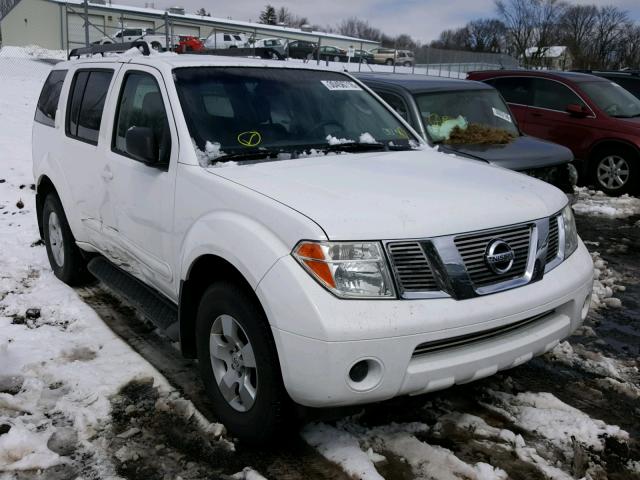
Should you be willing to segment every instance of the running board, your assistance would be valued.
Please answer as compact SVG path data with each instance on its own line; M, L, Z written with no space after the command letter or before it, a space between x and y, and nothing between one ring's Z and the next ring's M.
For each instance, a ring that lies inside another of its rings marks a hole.
M87 268L94 276L108 287L127 300L142 316L164 332L171 340L175 341L179 340L178 310L177 306L150 287L126 272L114 265L102 256L97 256L88 263Z

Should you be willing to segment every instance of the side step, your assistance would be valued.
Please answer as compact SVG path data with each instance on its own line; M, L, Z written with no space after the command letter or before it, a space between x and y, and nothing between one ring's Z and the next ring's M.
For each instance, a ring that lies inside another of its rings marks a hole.
M88 270L98 279L119 295L125 298L136 310L160 329L173 341L177 341L179 337L178 316L178 307L153 289L131 275L114 265L103 257L99 256L92 259L87 266Z

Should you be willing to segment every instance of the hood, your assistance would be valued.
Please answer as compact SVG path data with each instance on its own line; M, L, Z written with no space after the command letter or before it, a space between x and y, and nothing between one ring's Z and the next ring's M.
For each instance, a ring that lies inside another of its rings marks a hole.
M432 149L406 152L384 152L334 155L236 165L209 168L207 171L254 190L294 209L315 221L332 240L385 240L430 237L503 226L548 216L560 210L567 202L567 197L555 187L524 175L452 155L445 155Z
M518 171L554 166L571 162L574 158L571 150L563 146L543 140L528 136L519 136L507 145L444 145L440 147L444 150L457 153L484 161L505 168Z

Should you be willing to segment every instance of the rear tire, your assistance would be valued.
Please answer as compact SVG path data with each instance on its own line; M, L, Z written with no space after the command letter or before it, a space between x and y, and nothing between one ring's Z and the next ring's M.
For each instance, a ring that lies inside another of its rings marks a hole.
M69 285L74 286L85 284L91 278L86 268L86 262L80 249L76 244L61 203L56 194L51 193L46 196L43 206L42 219L45 246L51 267L56 277Z
M285 413L291 402L284 388L276 349L266 317L256 299L242 287L230 282L222 282L211 285L203 294L198 309L196 327L198 362L201 376L219 418L233 436L252 444L262 444L282 433L290 423Z
M593 155L593 159L590 163L590 174L591 180L597 190L601 190L608 195L613 196L618 196L628 193L636 192L640 183L640 160L637 153L629 148L622 146L614 146L609 148L599 150Z
M391 59L387 59L385 62L386 65L391 66L393 65L393 60Z

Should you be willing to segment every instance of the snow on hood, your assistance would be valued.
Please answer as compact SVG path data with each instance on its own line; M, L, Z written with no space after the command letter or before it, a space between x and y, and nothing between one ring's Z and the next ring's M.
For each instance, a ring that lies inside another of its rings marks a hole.
M564 194L552 186L527 176L481 163L429 150L404 152L383 152L343 155L258 163L208 171L252 189L287 205L312 219L322 227L330 239L388 239L429 237L497 227L548 216L560 210L568 201Z

